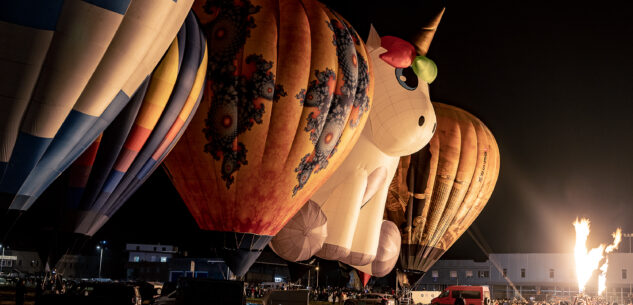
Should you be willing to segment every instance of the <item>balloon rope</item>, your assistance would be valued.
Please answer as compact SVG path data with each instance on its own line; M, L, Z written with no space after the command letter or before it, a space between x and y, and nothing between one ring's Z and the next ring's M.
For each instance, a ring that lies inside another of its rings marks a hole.
M479 232L478 228L476 224L472 224L470 228L467 229L468 234L480 249L486 256L493 266L503 277L506 281L512 288L514 291L515 295L519 295L524 302L526 300L519 291L514 284L508 277L504 275L501 266L495 261L490 259L490 253L492 252L490 247L483 236L478 237L477 235L482 235L480 234L474 234L473 230Z

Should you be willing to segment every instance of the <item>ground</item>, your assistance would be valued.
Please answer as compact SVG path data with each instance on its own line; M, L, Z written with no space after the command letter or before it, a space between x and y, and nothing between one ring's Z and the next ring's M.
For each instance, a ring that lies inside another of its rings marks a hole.
M0 287L0 305L14 305L15 303L15 296L14 298L15 291L13 287ZM27 294L25 298L25 305L33 305L34 303L34 298L35 294L33 290L27 290Z

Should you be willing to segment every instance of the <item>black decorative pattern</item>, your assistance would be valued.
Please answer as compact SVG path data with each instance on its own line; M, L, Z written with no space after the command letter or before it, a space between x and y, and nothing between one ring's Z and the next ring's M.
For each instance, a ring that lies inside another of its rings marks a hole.
M311 83L304 97L304 106L318 107L318 111L312 113L307 117L308 122L304 130L310 133L310 139L315 145L315 151L304 156L295 170L298 183L293 189L293 195L303 188L312 173L317 173L328 166L329 160L336 150L353 106L358 85L358 56L354 45L354 41L346 25L335 19L331 19L327 25L335 34L332 42L335 46L339 65L339 77L341 77L342 84L335 92L333 96L329 95L330 87L324 85L324 81L332 80L330 75L331 71L320 72L316 71L317 81Z
M242 75L236 73L237 69L235 61L241 60L238 56L250 34L250 30L256 26L251 15L258 13L261 7L251 5L249 1L236 2L223 0L208 0L204 6L205 11L211 15L216 15L215 19L204 25L206 32L209 37L209 53L208 76L213 94L211 105L208 111L203 131L208 141L203 150L210 153L215 160L222 160L222 177L228 189L234 182L234 173L239 170L242 165L248 164L247 157L248 150L244 143L238 141L238 136L249 130L256 124L261 124L266 108L257 99L276 101L282 96L287 95L282 86L275 84L275 76L271 70L273 66L273 62L265 60L262 55L253 54L246 56L244 64L252 66L252 74Z

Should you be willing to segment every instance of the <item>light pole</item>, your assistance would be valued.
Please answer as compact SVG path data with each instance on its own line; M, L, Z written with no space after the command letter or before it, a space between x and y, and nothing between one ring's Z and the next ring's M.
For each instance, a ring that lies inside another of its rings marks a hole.
M4 264L4 261L5 249L1 243L0 246L1 250L2 248L2 259L0 261L0 273L2 273Z
M102 265L103 253L105 247L107 243L106 241L100 241L96 248L100 253L99 265L98 278L101 278Z
M317 290L319 286L318 282L319 284L319 266L318 263L316 268L315 268L317 273L316 284L316 285Z
M97 250L101 251L100 252L99 266L98 277L100 280L101 276L102 265L103 251L103 247L102 247L99 245L97 245Z

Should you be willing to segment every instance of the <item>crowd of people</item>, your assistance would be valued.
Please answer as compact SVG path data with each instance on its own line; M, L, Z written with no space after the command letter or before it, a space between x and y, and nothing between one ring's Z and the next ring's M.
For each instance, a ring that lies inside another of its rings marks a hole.
M334 304L344 304L345 301L349 299L357 299L368 293L376 292L380 293L390 294L393 298L397 298L395 291L394 289L373 291L369 288L365 288L364 290L360 290L348 288L328 287L321 287L310 291L310 299L313 301L317 301L326 302ZM270 290L285 290L306 289L305 287L297 285L291 285L281 284L278 286L262 286L253 284L246 287L246 294L247 298L259 299L264 297Z
M500 299L492 300L492 305L620 305L616 302L608 302L605 298L599 297L584 296L582 297L575 297L570 300L564 299L560 299L552 298L547 301L536 301L529 299L521 299L517 298L511 299ZM633 304L630 300L626 305L633 305Z

